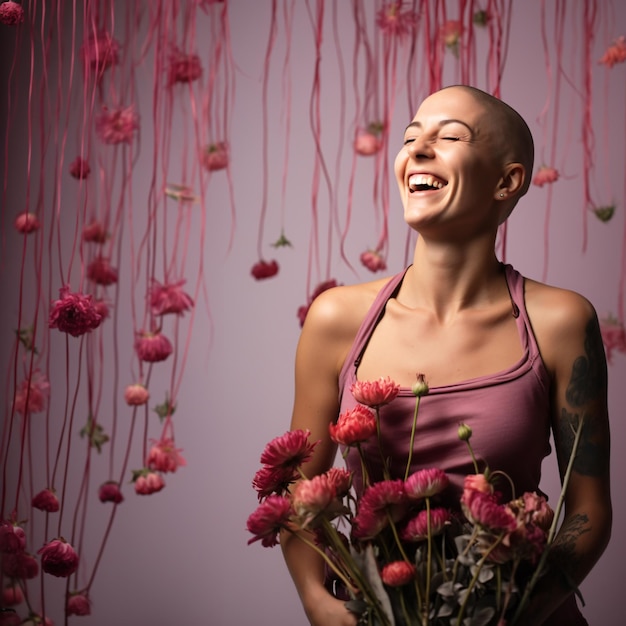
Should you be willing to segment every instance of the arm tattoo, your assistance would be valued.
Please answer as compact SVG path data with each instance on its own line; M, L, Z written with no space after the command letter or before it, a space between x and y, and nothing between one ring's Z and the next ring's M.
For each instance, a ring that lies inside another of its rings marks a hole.
M608 455L602 443L597 443L596 433L598 429L591 416L587 416L584 421L573 466L574 470L583 475L595 477L605 476L608 470ZM578 414L570 413L563 407L558 426L558 439L561 452L562 465L561 469L563 474L574 444L575 433L579 423Z
M573 586L566 573L575 570L579 560L576 551L576 544L579 538L584 534L590 531L588 515L584 514L578 514L564 522L554 543L551 558L552 562L556 565L563 575L563 579L564 587L571 589Z

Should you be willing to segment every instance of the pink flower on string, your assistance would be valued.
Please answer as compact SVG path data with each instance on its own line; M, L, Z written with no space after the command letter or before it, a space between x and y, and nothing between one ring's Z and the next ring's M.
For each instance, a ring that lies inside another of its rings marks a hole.
M201 158L202 165L209 171L215 171L227 168L229 162L228 147L227 142L216 142L207 146L202 153Z
M119 63L119 53L120 45L109 33L104 30L100 30L97 34L91 36L85 40L81 48L81 54L85 73L92 72L99 78L106 69Z
M392 36L401 37L410 33L417 27L417 16L412 10L402 11L402 0L398 0L390 2L377 12L376 22L379 27L384 33Z
M39 370L35 370L32 374L31 378L21 381L16 390L15 399L15 410L19 413L23 415L27 413L38 413L45 410L50 387L48 380Z
M281 436L275 438L268 443L260 457L261 463L271 467L277 468L281 467L294 469L306 462L311 458L313 452L319 441L312 443L309 442L310 430L296 429L298 430L289 431Z
M136 333L135 350L140 360L147 362L159 362L167 359L174 349L171 343L159 330L153 333L141 331Z
M300 475L297 470L291 467L274 467L266 465L257 471L252 482L253 488L257 491L258 495L259 501L274 493L282 494L287 491L290 485L298 479Z
M186 461L180 453L181 449L175 448L175 444L173 439L164 437L159 441L154 443L149 453L146 463L147 467L151 470L158 471L165 473L170 472L175 472L180 466L186 466Z
M371 156L379 152L382 147L382 142L379 136L384 127L379 123L370 123L366 129L360 129L357 133L354 143L354 148L356 153L362 156Z
M118 282L118 270L111 265L109 258L102 256L97 256L91 261L87 267L87 278L97 284L104 286L109 286Z
M277 495L269 495L249 517L247 521L247 530L254 535L248 542L248 545L256 541L260 541L264 547L272 547L278 544L278 535L282 528L289 528L289 520L292 509L291 504L289 499L283 496Z
M2 593L2 606L4 607L15 606L22 603L24 600L24 595L19 585L15 582L13 582L3 588ZM0 622L3 626L4 626L4 622ZM19 620L17 624L21 623Z
M64 538L60 537L45 544L38 552L41 556L41 565L43 571L57 577L61 577L66 578L75 572L78 567L79 561L78 555L70 544L66 542Z
M9 0L0 4L0 23L10 26L21 24L24 20L24 11L22 6L19 3Z
M150 495L159 492L165 487L165 483L161 475L145 468L135 472L134 481L135 492L139 495Z
M532 182L537 186L541 187L545 184L549 184L553 183L557 181L559 177L559 172L555 168L547 166L541 166L535 175Z
M439 36L442 43L456 55L458 55L459 42L463 31L462 23L457 20L447 20L440 29Z
M438 468L426 468L417 471L408 477L404 484L406 493L409 499L416 500L432 497L442 492L449 485L449 479L446 473Z
M39 510L44 511L49 513L54 512L58 512L60 507L58 499L53 489L46 488L34 496L31 503L33 507Z
M607 361L611 364L614 350L626 354L626 330L623 323L614 317L610 316L600 320L600 327L602 339L606 350Z
M186 311L190 310L194 305L193 299L181 289L186 281L182 280L175 283L170 283L162 284L153 279L149 294L149 299L151 310L153 315L158 316L168 314L176 314L181 315Z
M100 324L102 320L102 316L97 310L91 295L70 292L70 287L67 285L60 289L60 298L54 302L49 317L49 328L56 328L73 336L78 336L96 329Z
M77 179L86 179L89 175L91 170L89 164L86 160L79 156L70 164L69 172L71 176Z
M86 616L91 614L91 607L88 595L86 591L79 592L73 592L68 595L66 606L67 615Z
M7 576L11 578L29 580L37 577L39 573L39 565L36 558L27 552L22 551L12 553L4 554L2 560L2 572Z
M149 398L149 391L145 386L139 383L127 385L124 395L126 403L130 406L140 406L146 404Z
M612 68L616 64L626 62L626 40L624 36L621 36L613 42L607 49L602 57L599 61L600 64L605 64L608 68Z
M255 279L260 280L273 277L278 274L279 270L279 266L276 260L269 261L261 260L254 264L251 270L251 274Z
M375 381L356 381L351 385L350 390L355 399L360 403L373 408L376 408L389 403L393 401L398 395L400 386L393 381L388 377L382 377Z
M383 271L387 269L386 261L385 260L381 253L375 250L367 250L360 255L360 260L362 265L372 272Z
M83 241L88 242L102 244L106 242L108 238L108 234L103 224L98 221L93 221L83 228L82 237Z
M401 533L401 538L406 541L413 542L419 542L427 539L429 530L429 514L428 510L421 510L418 514L407 523ZM431 536L435 536L441 533L450 519L450 513L446 508L436 507L430 510L430 532Z
M302 480L297 483L292 494L292 505L295 512L301 519L301 523L303 528L309 525L311 521L331 507L331 504L335 501L336 493L334 487L325 474L315 476L309 480Z
M109 308L106 302L102 299L95 299L94 302L94 307L98 314L100 314L102 321L108 318L110 313Z
M6 554L22 552L25 548L26 544L26 536L22 527L9 521L2 521L0 524L0 553Z
M302 306L298 308L297 315L300 322L300 326L303 326L305 320L309 309L313 301L322 293L327 290L338 286L338 282L334 279L330 279L319 284L316 288L313 293L309 298L307 304Z
M116 504L121 503L124 499L123 495L120 489L119 483L112 481L107 481L100 486L98 492L98 496L101 502L112 502Z
M40 228L40 223L36 215L27 211L24 211L17 216L14 223L15 227L17 231L23 234L29 234L36 231Z
M384 584L388 586L395 587L403 586L413 581L416 575L416 567L405 561L394 561L385 565L381 571L381 578Z
M196 54L184 54L178 47L174 46L169 56L168 79L168 86L178 83L189 83L198 79L202 74L202 67L200 57Z
M361 405L357 406L342 413L338 418L337 422L333 424L329 424L329 432L331 440L341 445L350 446L366 441L376 433L376 418L373 411Z
M104 106L101 114L96 117L96 131L101 140L105 143L111 145L115 145L121 143L130 143L134 136L135 132L139 127L138 117L134 110L134 105L126 107L121 107L113 109Z

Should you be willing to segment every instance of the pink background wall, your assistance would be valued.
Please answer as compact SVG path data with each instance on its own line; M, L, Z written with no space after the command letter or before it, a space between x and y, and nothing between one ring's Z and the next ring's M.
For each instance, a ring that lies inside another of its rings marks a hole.
M314 57L312 30L304 3L296 3L292 61L293 99L291 125L289 181L286 200L288 236L295 247L276 251L265 244L264 252L282 265L278 277L259 283L250 278L250 268L257 259L256 247L262 180L261 78L269 25L269 1L230 0L233 54L238 69L231 138L234 191L238 217L233 247L228 252L229 200L225 178L211 180L208 233L202 250L191 241L188 253L205 267L210 317L205 304L198 310L176 415L176 439L189 465L168 477L166 489L142 499L129 492L119 510L92 592L93 616L71 620L92 625L163 626L173 624L229 626L305 624L305 620L278 548L269 551L256 544L247 547L246 520L257 504L250 484L266 441L288 429L292 396L292 366L299 328L295 310L307 300L305 280L311 215L311 179L314 151L308 116ZM624 223L624 65L614 67L610 84L599 78L594 83L597 191L609 188L619 208L608 225L590 218L588 250L582 254L581 151L578 126L571 126L576 97L564 87L560 159L566 175L554 188L549 236L548 282L583 292L603 315L616 310ZM615 626L623 623L620 596L626 575L625 500L620 480L626 469L623 455L626 355L617 353L609 371L609 392L614 450L612 462L615 521L611 545L582 588L590 625ZM501 95L527 119L539 143L538 117L547 97L547 79L539 32L541 1L515 2ZM544 232L547 190L533 187L510 219L507 260L528 276L541 279L545 261ZM266 241L278 236L284 133L280 82L284 38L278 36L270 80L269 204ZM358 254L376 242L378 228L370 207L372 162L363 161L355 196L353 221L346 251L357 269L357 276L335 258L333 276L345 284L371 277L358 263ZM321 64L324 146L333 164L340 110L337 98L341 78L329 25ZM12 135L6 224L23 198L24 146ZM405 230L400 207L392 189L389 272L404 267ZM8 238L4 241L0 293L14 293L21 248ZM613 18L600 25L596 46L598 59L608 41L626 32L626 3L615 2ZM144 200L150 176L150 136L144 134L132 192L138 208ZM410 117L401 83L394 120L391 161ZM341 48L349 56L353 34L347 2L338 2ZM138 74L143 115L148 118L152 76ZM558 493L553 459L547 459L545 488L555 500ZM15 328L15 307L2 304L2 328ZM338 196L343 203L351 153L346 150ZM95 501L89 511L92 527L104 525L101 504ZM7 40L2 46L2 81L7 76ZM123 346L122 369L129 368L130 350ZM445 83L456 82L454 67L449 64ZM123 326L127 312L121 302L117 322ZM60 581L47 582L50 589L64 589ZM611 120L607 135L603 134L602 119ZM581 32L571 31L567 36L579 41ZM319 205L328 203L323 186ZM26 116L18 116L14 123L24 125ZM175 131L172 150L180 149Z

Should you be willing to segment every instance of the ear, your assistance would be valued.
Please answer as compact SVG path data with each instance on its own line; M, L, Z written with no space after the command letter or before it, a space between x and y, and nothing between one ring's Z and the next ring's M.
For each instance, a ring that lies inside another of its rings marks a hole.
M515 196L523 189L526 178L526 172L523 164L516 162L506 164L503 174L496 187L495 194L495 199L499 201L510 199Z

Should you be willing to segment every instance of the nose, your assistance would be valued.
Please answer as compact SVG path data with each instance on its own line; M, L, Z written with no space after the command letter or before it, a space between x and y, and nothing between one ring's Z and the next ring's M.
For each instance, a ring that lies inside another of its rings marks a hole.
M434 152L432 142L423 136L425 135L420 135L412 140L407 146L408 151L410 156L416 159L427 158L432 158Z

